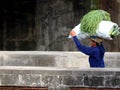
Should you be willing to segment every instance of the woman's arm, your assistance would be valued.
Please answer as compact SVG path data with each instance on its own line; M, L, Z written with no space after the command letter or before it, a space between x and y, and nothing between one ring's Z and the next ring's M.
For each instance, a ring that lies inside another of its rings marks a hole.
M93 55L95 53L94 50L95 52L94 48L90 47L85 47L87 46L82 45L76 36L73 37L73 38L76 45L79 50L80 51L88 55Z

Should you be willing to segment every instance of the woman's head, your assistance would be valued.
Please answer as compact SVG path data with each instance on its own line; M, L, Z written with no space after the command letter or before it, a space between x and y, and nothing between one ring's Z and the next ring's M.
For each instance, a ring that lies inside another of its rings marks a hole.
M100 45L102 43L102 39L100 37L96 36L91 36L90 38L91 42L90 40L90 46L94 46L93 47Z

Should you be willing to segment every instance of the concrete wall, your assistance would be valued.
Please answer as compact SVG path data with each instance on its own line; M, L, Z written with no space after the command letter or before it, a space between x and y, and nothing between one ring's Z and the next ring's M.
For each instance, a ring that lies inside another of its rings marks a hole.
M38 66L53 67L81 67L85 68L89 67L88 60L87 61L88 57L81 53L77 52L57 52L59 51L53 52L48 52L40 51L42 52L36 51L30 51L32 52L24 51L26 52L22 51L10 52L4 51L6 52L0 52L0 61L1 59L0 65L3 66Z
M110 13L112 21L115 22L120 26L120 1L118 0L101 0L102 3L100 4L102 4L101 7L102 8ZM110 52L115 52L113 51L119 52L120 50L120 43L119 42L120 38L120 34L119 36L114 38L115 39L111 41L105 40L105 42L104 43L107 51Z
M35 23L34 24L35 12L36 0L22 0L14 1L16 0L7 1L5 0L0 3L0 50L15 50L13 51L20 50L35 50L36 48L35 33L34 29Z
M83 15L85 15L91 9L90 6L92 2L87 0L52 0L50 3L49 0L43 1L37 0L36 11L36 21L37 39L38 43L37 44L37 50L41 50L41 51L45 50L50 51L70 51L77 50L72 40L70 40L66 38L72 28L79 23ZM105 10L109 12L111 16L112 20L113 21L119 24L119 12L120 2L117 2L120 0L100 0L101 7L100 8ZM106 40L104 42L106 50L106 51L111 52L119 52L120 50L120 43L118 42L120 38L120 36L116 37L112 41ZM83 44L87 45L87 41L83 41Z
M85 68L89 68L88 57L88 56L80 52L64 52L54 51L52 52L48 51L50 52L40 51L30 51L32 52L24 51L18 51L14 52L3 51L5 52L0 52L0 65L3 66L37 66L54 67L74 67ZM120 53L116 52L106 52L104 57L105 61L106 68L120 68Z
M14 66L1 66L0 69L0 86L18 86L41 87L47 87L48 89L49 90L69 90L69 87L78 87L95 88L120 88L120 69L118 68L103 68L105 69L95 68L84 69L76 68L64 68L46 67L38 67Z
M20 87L18 86L31 87L45 87L49 89L47 90L69 90L70 87L98 88L120 88L120 62L120 53L114 52L115 53L107 52L106 51L105 58L106 68L89 68L88 59L89 58L85 55L79 52L48 52L40 51L42 52L36 51L30 51L32 52L26 51L16 51L12 52L8 51L1 51L0 54L0 86L9 86L13 87L15 86Z
M68 36L69 32L73 27L79 23L83 15L84 15L90 10L92 6L94 6L92 1L84 0L29 0L22 0L14 1L16 0L7 1L5 0L0 3L0 8L1 12L0 17L0 50L9 50L13 51L18 50L31 50L50 51L75 51L77 50L72 40L65 38ZM100 0L101 8L108 11L111 15L112 21L116 22L119 24L120 22L119 17L119 11L120 4L119 0ZM120 45L119 41L120 37L118 35L113 41L109 41L105 40L105 47L107 51L112 52L116 51L120 52ZM83 41L83 44L87 45L87 41Z
M72 28L79 23L82 16L86 11L86 9L82 7L84 2L84 1L71 0L56 0L48 1L50 0L43 1L37 0L36 11L36 21L37 39L37 50L44 51L42 50L53 51L66 51L75 50L75 48L73 44L73 42L69 42L72 40L67 39L69 33ZM80 3L80 6L79 4Z

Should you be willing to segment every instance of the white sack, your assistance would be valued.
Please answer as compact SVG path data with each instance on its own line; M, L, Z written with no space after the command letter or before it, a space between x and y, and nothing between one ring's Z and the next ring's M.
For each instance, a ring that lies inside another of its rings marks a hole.
M110 35L110 31L111 33L114 28L114 26L118 28L118 25L117 24L110 21L101 21L99 24L99 26L97 30L96 31L97 35L102 38L112 40L112 37Z
M98 36L105 39L112 40L112 36L111 38L110 33L114 28L114 26L117 27L119 26L117 24L110 21L101 21L99 24L98 28L97 28L95 36ZM91 36L90 35L89 33L82 32L80 29L80 24L79 24L73 28L72 31L75 31L76 35L78 38L79 39L84 39ZM72 38L71 34L70 36L69 34L68 38Z
M74 31L76 34L77 38L81 40L82 39L86 38L90 35L84 32L81 32L80 27L81 24L79 24L73 28L72 31ZM69 34L68 38L72 38L71 34L70 36Z

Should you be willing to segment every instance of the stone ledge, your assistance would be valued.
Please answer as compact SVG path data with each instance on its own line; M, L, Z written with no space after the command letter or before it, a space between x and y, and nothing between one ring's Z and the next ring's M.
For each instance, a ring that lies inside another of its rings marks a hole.
M57 71L55 70L60 71L88 71L93 72L97 71L101 72L99 71L113 72L119 72L120 70L120 68L86 68L72 67L65 68L63 67L64 68L60 67L43 67L39 66L41 67L37 66L33 67L35 66L0 66L0 70L6 70L4 71L9 70L16 70L20 71L24 70L22 71L26 70L30 71L31 70L37 70L35 71L39 70L43 71L41 70L46 71L46 70L49 71Z
M12 51L14 52L10 51L3 51L5 52L0 52L0 62L1 60L0 65L3 66L42 66L57 67L89 67L88 61L87 58L89 58L85 55L79 52L60 52L52 51L54 52L40 51L14 51L16 52Z
M85 55L79 52L55 52L37 51L1 51L0 54L0 80L0 86L20 86L39 87L48 87L48 90L68 90L69 87L81 87L100 88L120 88L120 70L119 66L120 60L119 62L120 57L120 53L116 52L106 52L105 57L105 61L107 65L107 67L105 68L89 68L88 63L88 56Z
M89 68L88 57L88 56L80 52L67 52L51 51L0 51L0 66L37 66L58 67L74 67L85 68ZM105 55L105 63L107 68L120 68L120 53L118 52L106 52Z
M46 67L25 67L19 66L1 66L0 69L0 85L3 86L24 86L41 87L55 88L72 87L87 87L104 88L120 88L120 69L118 68L81 68L64 68ZM54 89L57 90L59 89Z

